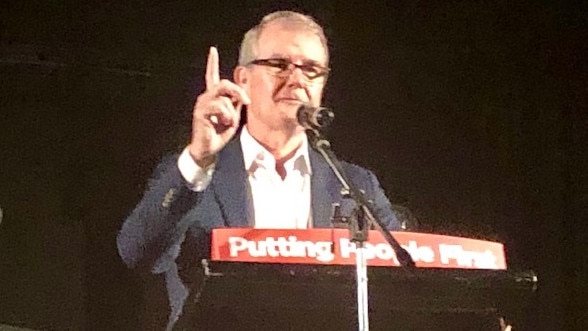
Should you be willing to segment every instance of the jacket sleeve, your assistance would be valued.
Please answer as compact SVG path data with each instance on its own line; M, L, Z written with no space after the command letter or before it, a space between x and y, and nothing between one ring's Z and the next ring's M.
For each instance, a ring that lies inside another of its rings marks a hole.
M165 272L172 266L175 259L178 255L185 234L190 224L181 218L198 203L199 193L192 191L183 178L177 166L177 156L165 159L157 168L153 177L149 182L148 187L142 199L123 224L117 238L117 245L119 254L127 266L134 268L149 269L155 273Z

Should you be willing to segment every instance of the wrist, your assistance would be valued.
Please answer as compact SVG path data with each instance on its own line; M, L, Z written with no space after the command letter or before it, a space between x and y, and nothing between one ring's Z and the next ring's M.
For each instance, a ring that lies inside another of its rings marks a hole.
M216 160L216 155L214 154L210 154L200 153L198 152L193 150L192 146L189 146L188 150L190 155L193 160L200 168L204 169L212 165Z

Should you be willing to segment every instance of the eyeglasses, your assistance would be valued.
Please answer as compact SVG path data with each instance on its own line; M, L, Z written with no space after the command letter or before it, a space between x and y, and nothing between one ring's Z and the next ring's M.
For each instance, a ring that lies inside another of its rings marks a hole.
M314 81L327 76L330 70L331 69L311 62L300 64L293 63L291 60L284 58L272 58L268 59L257 59L250 62L246 65L259 65L268 67L273 75L283 78L288 77L296 68L300 69L305 77L310 81Z

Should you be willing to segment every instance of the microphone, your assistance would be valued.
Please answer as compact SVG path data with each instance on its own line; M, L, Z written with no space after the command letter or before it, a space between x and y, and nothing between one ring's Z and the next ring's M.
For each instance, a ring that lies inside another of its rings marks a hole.
M297 119L300 124L305 128L311 130L316 130L327 127L333 122L334 118L334 113L329 109L325 107L315 107L308 105L302 105L298 108L297 115Z

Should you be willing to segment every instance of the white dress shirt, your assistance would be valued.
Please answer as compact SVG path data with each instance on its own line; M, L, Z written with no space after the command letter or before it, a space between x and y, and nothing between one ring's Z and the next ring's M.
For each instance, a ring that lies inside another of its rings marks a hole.
M307 139L305 135L303 142L292 158L285 162L286 177L282 179L276 170L276 158L252 137L245 126L241 132L240 141L243 153L244 163L248 174L250 215L244 215L255 228L276 229L306 229L312 224L310 179L311 173ZM203 191L209 184L214 171L214 165L202 170L194 161L186 147L178 159L178 167L183 177L192 187L194 191Z

